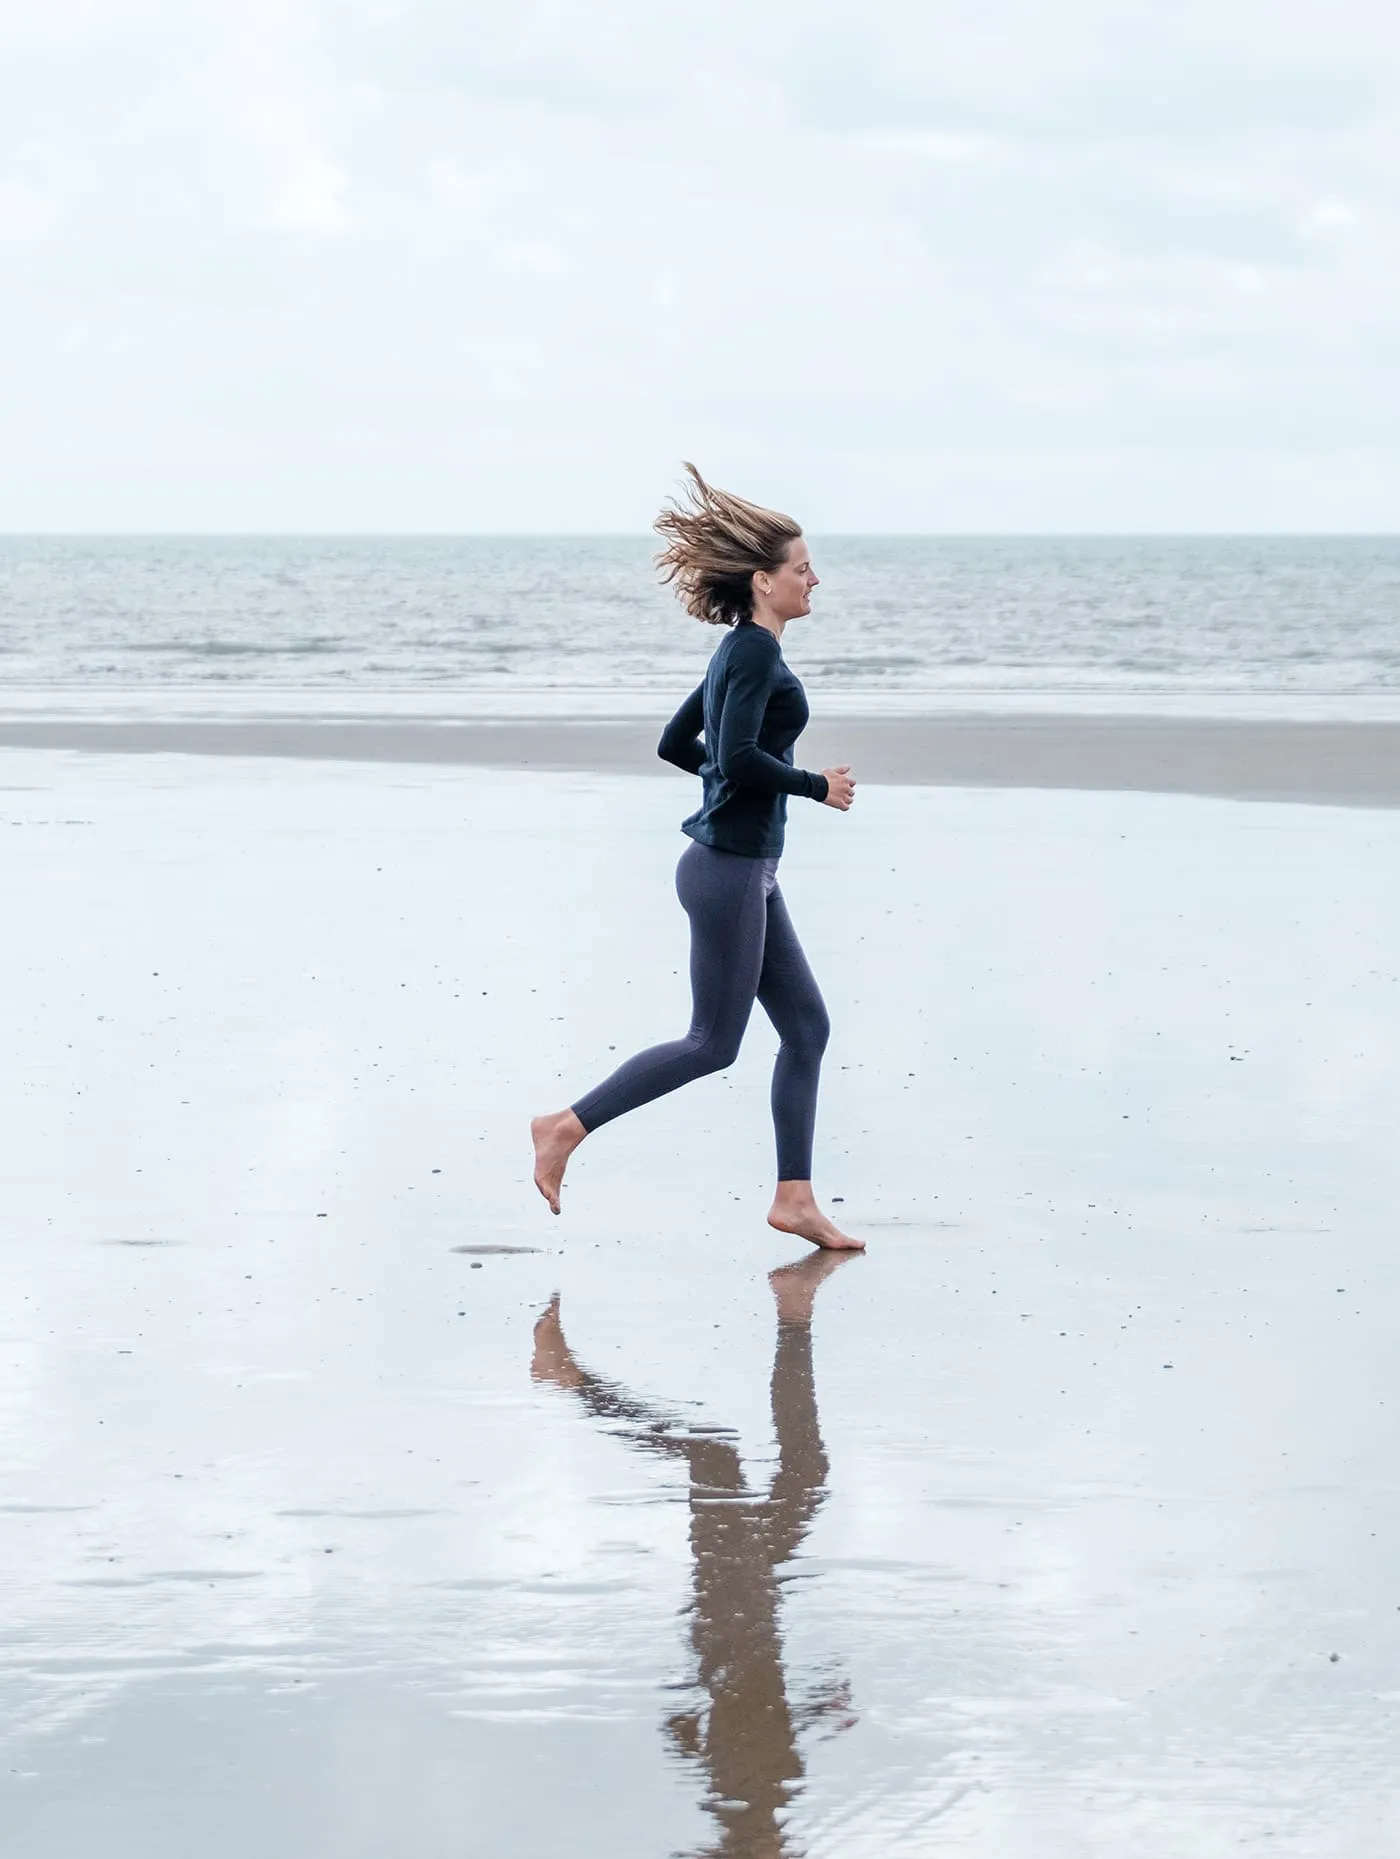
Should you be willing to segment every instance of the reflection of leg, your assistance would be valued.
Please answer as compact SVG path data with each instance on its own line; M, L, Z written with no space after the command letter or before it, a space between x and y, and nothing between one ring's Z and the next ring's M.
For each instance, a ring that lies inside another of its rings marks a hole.
M841 1261L840 1255L819 1255L802 1266L810 1268L806 1289L807 1319L782 1320L783 1305L800 1307L801 1295L790 1282L775 1286L780 1314L771 1386L772 1415L779 1448L779 1462L763 1517L769 1559L774 1566L795 1554L825 1496L829 1463L820 1432L813 1373L810 1300L822 1278Z
M779 1466L770 1491L775 1510L792 1504L800 1515L794 1524L783 1518L781 1535L787 1539L784 1554L791 1554L824 1495L829 1462L820 1433L813 1378L811 1325L782 1325L778 1334L771 1388L773 1419L779 1446Z
M692 1484L700 1479L696 1458L704 1452L716 1456L707 1461L710 1481L732 1483L735 1489L743 1489L742 1470L738 1452L724 1440L689 1434L670 1411L641 1399L623 1387L593 1374L578 1361L564 1335L560 1315L560 1298L557 1292L535 1325L531 1377L536 1381L547 1381L576 1394L595 1419L623 1423L619 1434L644 1450L689 1463Z
M811 1321L816 1292L824 1281L849 1260L851 1254L841 1251L819 1251L769 1272L769 1283L775 1297L779 1324L805 1324Z
M585 1377L575 1360L563 1334L559 1312L560 1299L557 1292L535 1325L531 1376L536 1382L549 1381L562 1388L577 1389Z
M774 1067L771 1098L777 1148L778 1180L811 1180L813 1138L821 1063L831 1027L821 994L802 949L780 890L774 887L767 904L767 931L762 969L758 984L758 998L782 1041Z
M634 1056L572 1106L586 1131L734 1062L749 1018L763 961L765 924L762 862L693 844L683 856L677 871L677 890L691 922L692 1021L686 1037L650 1048Z

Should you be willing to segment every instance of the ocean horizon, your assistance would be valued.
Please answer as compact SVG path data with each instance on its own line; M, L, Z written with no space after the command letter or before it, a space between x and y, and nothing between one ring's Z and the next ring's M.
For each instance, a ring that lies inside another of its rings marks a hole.
M687 687L699 677L715 635L686 617L655 577L652 536L202 536L0 535L0 687L82 689L270 687L311 691L452 690L483 697L529 691L618 696ZM1400 693L1400 536L874 536L814 537L814 561L822 578L812 618L790 628L784 650L813 691L946 695L1037 693L1067 697L1286 695L1326 697Z

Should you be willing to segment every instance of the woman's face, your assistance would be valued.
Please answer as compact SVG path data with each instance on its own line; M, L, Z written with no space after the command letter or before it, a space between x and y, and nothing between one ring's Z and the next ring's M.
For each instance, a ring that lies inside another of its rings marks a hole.
M785 622L810 614L810 593L820 583L812 568L809 548L804 538L799 536L788 544L784 563L769 574L755 578L756 590L764 605L776 618ZM770 591L764 591L765 580Z

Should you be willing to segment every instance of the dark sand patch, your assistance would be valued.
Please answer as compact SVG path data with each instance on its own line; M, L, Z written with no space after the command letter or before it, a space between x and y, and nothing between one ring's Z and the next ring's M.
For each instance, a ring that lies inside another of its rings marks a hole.
M802 760L813 768L849 762L865 782L883 784L1170 792L1231 798L1387 807L1400 805L1400 723L1372 720L1356 722L1142 717L945 715L910 719L860 718L818 722L804 735ZM657 726L633 721L262 720L229 722L7 721L0 723L0 747L35 747L111 753L169 753L420 764L458 764L547 771L657 773Z

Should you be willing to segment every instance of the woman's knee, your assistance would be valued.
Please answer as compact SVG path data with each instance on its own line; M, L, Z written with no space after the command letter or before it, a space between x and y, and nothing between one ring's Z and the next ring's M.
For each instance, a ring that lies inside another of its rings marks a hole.
M713 1033L697 1044L695 1055L696 1076L709 1075L727 1069L735 1063L740 1052L741 1039L729 1034Z
M815 1058L820 1058L825 1051L830 1038L831 1026L829 1015L823 1003L818 1003L805 1018L803 1033L803 1045Z
M823 1006L819 1005L785 1024L781 1034L782 1049L798 1061L812 1066L819 1063L828 1044L830 1033L830 1020Z

